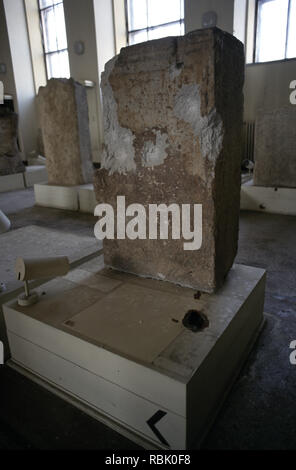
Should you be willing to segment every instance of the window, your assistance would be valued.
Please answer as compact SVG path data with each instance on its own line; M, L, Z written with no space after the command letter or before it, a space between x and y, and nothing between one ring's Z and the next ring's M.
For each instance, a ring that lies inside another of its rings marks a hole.
M126 4L128 23L128 44L131 45L149 40L156 39L168 36L176 36L184 34L184 0L126 0Z
M63 1L59 0L39 0L39 5L42 31L43 43L47 74L47 78L70 78L69 60L64 12Z
M257 24L256 39L255 62L261 62L279 60L289 58L296 57L296 0L257 0Z

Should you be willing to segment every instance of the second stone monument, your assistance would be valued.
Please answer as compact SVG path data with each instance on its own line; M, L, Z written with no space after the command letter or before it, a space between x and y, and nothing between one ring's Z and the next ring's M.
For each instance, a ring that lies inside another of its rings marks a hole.
M38 95L38 107L40 118L41 129L48 173L49 184L53 185L70 186L80 185L88 183L92 181L93 173L89 127L88 107L85 87L71 79L50 79L45 87L40 87Z

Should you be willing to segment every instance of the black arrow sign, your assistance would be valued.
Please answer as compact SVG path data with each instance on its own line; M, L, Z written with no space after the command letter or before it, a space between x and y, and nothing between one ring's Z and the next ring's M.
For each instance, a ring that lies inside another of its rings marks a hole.
M162 435L159 431L155 426L163 417L167 415L167 413L161 410L158 411L146 422L152 431L157 437L161 443L169 447L169 444Z

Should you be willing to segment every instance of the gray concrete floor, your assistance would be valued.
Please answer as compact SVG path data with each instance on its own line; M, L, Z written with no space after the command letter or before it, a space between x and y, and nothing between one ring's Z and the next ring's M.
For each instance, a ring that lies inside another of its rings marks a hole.
M265 301L265 308L267 323L227 400L216 422L203 445L207 449L296 449L296 366L291 365L289 358L291 351L288 346L296 337L296 217L273 215L251 212L241 212L239 249L236 262L267 269L267 281Z
M34 206L35 202L33 189L4 193L0 193L0 209L8 216L12 223L13 230L30 225L34 225L56 229L73 234L93 237L94 233L94 228L95 218L90 214L86 214L69 211L64 211L56 209Z
M18 256L29 258L33 257L68 256L72 268L85 260L97 255L103 244L95 238L94 231L95 219L92 215L61 211L53 209L34 207L34 193L31 189L6 193L0 193L0 207L7 215L11 221L12 226L11 231L0 235L0 281L1 285L0 298L0 339L4 344L7 359L9 350L7 340L1 305L16 296L16 290L23 290L23 283L16 280L14 269L15 261ZM37 281L37 285L43 282Z
M236 262L267 269L268 274L265 304L267 323L212 428L203 444L203 449L296 449L296 366L291 365L289 359L290 351L289 346L291 341L296 339L296 236L296 217L280 216L261 213L243 212L241 216L239 249ZM0 449L127 449L137 449L137 446L121 436L7 367L1 367L0 372ZM67 229L69 223L74 233L85 233L93 229L92 218L62 211L28 207L24 209L18 196L14 194L9 196L18 206L19 213L11 217L16 227L31 224L33 220L40 225ZM0 194L0 207L5 198ZM25 201L31 197L26 193Z

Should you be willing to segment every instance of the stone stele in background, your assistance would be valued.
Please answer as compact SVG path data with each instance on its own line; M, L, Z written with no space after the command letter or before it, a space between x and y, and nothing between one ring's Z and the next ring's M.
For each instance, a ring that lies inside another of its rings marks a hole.
M45 87L40 87L38 95L38 108L45 155L48 174L49 184L65 186L79 185L91 182L93 177L93 169L91 155L91 151L87 97L85 88L81 85L72 79L50 79Z
M237 253L240 198L240 171L242 152L242 132L244 65L243 45L231 35L216 28L195 31L182 37L171 37L144 43L122 49L120 55L108 62L102 75L102 87L104 110L105 149L101 169L96 172L95 181L96 196L99 203L110 203L116 210L116 199L118 195L126 197L126 205L137 203L144 205L148 214L148 204L203 204L203 244L199 251L184 251L183 240L104 240L105 263L113 268L149 277L161 279L210 292L222 285Z
M22 161L22 155L19 150L17 141L18 123L18 115L9 110L3 107L0 111L0 176L4 176L19 173L25 172L25 167Z
M255 186L277 187L296 188L296 153L295 149L296 129L296 106L288 105L271 111L261 110L257 114L255 129L255 159L254 182Z

